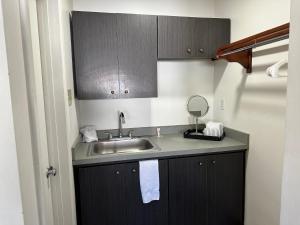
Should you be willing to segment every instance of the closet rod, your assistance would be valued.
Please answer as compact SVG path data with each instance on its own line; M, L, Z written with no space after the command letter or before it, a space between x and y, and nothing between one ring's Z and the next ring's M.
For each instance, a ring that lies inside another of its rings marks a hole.
M224 59L230 62L236 62L240 63L243 67L247 69L247 73L252 73L252 49L261 46L289 38L289 28L290 24L286 22L286 24L270 29L252 36L243 39L224 46L218 49L216 53L214 60Z
M247 46L233 50L229 52L226 52L219 56L225 56L227 55L236 53L250 49L252 49L265 45L269 44L283 40L287 39L289 38L289 34L285 34L287 35L284 35L277 37L264 41Z

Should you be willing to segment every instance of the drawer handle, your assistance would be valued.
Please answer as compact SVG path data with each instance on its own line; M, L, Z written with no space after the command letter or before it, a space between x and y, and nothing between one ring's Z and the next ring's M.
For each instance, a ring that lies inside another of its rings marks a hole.
M191 48L187 48L187 53L191 54L192 51Z
M120 171L116 171L115 174L118 175L120 174Z

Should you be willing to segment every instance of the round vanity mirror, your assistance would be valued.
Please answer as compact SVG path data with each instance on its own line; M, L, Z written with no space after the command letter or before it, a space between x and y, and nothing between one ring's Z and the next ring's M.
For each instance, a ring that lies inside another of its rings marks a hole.
M195 95L189 98L187 106L187 109L190 114L196 118L196 129L194 134L199 134L200 136L200 133L198 133L198 118L201 117L205 116L208 113L209 107L207 100L203 96Z
M201 117L205 116L208 113L209 107L207 100L202 96L196 95L195 96L191 96L188 101L187 108L188 112L195 117Z

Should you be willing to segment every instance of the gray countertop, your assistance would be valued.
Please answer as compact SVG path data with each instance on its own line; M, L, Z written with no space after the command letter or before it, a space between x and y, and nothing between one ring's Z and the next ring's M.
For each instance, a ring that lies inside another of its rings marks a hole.
M92 156L88 155L91 144L85 143L79 143L74 147L73 152L73 164L74 166L95 164L108 163L139 160L155 158L166 158L182 156L205 154L222 153L246 150L248 149L248 135L237 131L231 130L227 130L227 136L221 141L211 141L203 140L187 139L183 138L182 134L166 134L159 137L151 136L153 137L147 137L156 145L161 149L158 151L148 151L137 153L125 153L102 155Z

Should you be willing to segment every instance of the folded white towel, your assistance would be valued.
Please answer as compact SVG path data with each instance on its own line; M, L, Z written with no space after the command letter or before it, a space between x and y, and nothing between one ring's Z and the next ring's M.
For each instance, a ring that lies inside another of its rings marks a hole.
M211 121L206 124L206 127L203 132L205 135L212 136L218 136L218 137L222 136L224 131L223 127L224 127L222 123L218 122L213 122Z
M158 161L159 160L148 160L146 161L141 161L140 160L139 165L140 187L143 201L144 205L145 204L155 200L159 200L160 196L159 170Z

